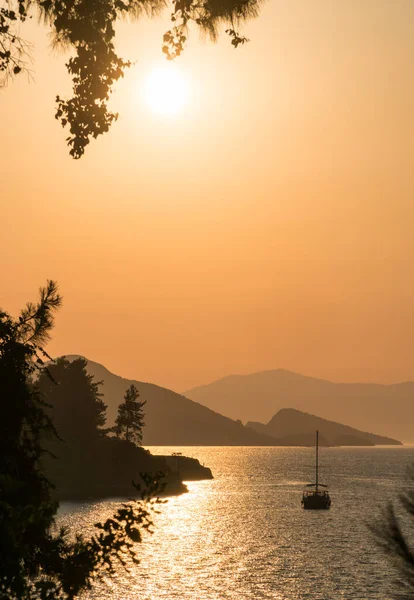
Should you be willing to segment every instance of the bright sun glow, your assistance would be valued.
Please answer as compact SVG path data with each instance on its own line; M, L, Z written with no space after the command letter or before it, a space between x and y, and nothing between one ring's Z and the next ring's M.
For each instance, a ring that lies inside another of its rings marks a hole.
M146 101L149 107L154 113L162 115L175 115L184 109L188 102L189 98L189 90L187 82L175 65L167 65L156 68L149 74L146 84Z

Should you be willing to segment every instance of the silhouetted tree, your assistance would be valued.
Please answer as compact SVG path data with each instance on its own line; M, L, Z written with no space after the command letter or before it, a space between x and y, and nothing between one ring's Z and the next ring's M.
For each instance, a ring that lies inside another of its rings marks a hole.
M102 395L99 391L100 382L95 382L93 376L87 373L87 360L79 358L71 362L64 358L59 358L55 363L48 366L48 371L41 374L38 383L38 389L43 395L45 402L51 406L51 415L58 434L65 442L70 442L74 439L78 445L91 441L103 434L102 428L106 421L106 406L102 399Z
M147 401L138 401L139 393L137 388L132 384L126 391L124 398L124 402L119 405L118 410L118 414L116 419L114 431L115 431L117 437L138 445L142 445L143 430L144 424L145 426L143 408Z
M56 429L59 438L45 440L45 447L57 461L46 455L42 463L44 471L56 487L58 498L82 498L104 494L103 484L107 478L105 474L108 470L104 457L106 448L105 444L111 441L105 437L106 431L102 429L106 420L106 406L102 400L99 390L100 382L95 382L93 377L86 372L87 360L79 358L71 362L64 358L60 358L53 364L48 365L48 371L41 374L38 381L38 389L44 401L49 407L48 412ZM126 483L131 482L129 477Z
M27 69L29 46L18 34L18 24L28 18L29 9L36 11L50 27L54 36L55 45L72 48L74 54L65 65L73 80L73 97L68 100L57 97L57 116L63 127L69 126L70 134L67 140L71 155L76 159L82 156L90 140L107 131L118 115L109 111L107 104L114 82L124 75L124 70L132 64L118 56L114 47L115 25L117 21L126 17L136 19L143 13L152 16L157 15L169 4L164 0L9 0L6 8L0 8L0 71L4 80ZM227 25L226 33L231 37L234 48L248 40L236 31L240 23L248 18L257 16L261 0L172 0L171 20L174 26L163 35L162 51L170 61L182 54L188 35L188 26L192 25L206 33L214 40L218 37L218 26Z
M54 321L54 313L62 303L55 282L49 281L46 287L41 289L38 304L28 304L16 320L4 312L0 312L0 600L42 599L61 598L72 599L85 589L90 588L95 580L113 572L115 562L129 560L137 562L133 544L141 540L141 527L147 530L151 527L151 506L159 500L142 503L123 504L113 517L102 524L96 524L98 533L86 541L81 535L70 541L64 529L54 535L52 531L58 503L52 500L52 486L41 471L41 460L45 453L42 443L46 435L54 436L54 428L42 399L33 380L36 371L44 372L44 358L49 358L42 346L47 340ZM158 484L156 480L147 488L145 499L154 492Z
M7 314L0 311L0 527L0 594L4 599L10 591L10 597L24 597L27 582L26 576L36 575L42 566L41 551L50 541L49 531L57 506L51 499L51 486L39 469L39 462L43 452L40 439L44 434L53 432L53 427L42 402L30 382L33 372L41 367L45 355L40 345L46 341L53 322L53 312L62 304L54 282L49 282L46 288L42 289L38 305L28 304L16 321Z
M374 526L373 530L380 544L389 556L399 571L400 575L397 581L400 587L401 597L408 600L409 598L414 599L414 467L412 467L408 477L407 485L407 490L399 495L397 502L389 502L385 511L383 521Z

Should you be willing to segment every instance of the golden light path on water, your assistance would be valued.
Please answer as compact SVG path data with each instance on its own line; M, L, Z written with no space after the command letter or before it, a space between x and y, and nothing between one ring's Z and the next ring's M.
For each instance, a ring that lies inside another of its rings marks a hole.
M161 454L179 451L198 458L213 470L215 480L189 483L189 493L168 500L155 520L155 532L138 548L141 564L128 573L120 569L116 580L87 594L87 599L120 600L195 599L199 600L228 599L320 600L347 599L387 600L396 596L393 579L395 572L388 558L379 550L367 525L379 517L387 500L395 497L397 489L403 484L408 465L414 462L414 448L338 448L322 449L322 477L330 484L333 506L329 512L303 511L300 506L302 486L312 477L314 451L304 448L176 448L151 448L153 452ZM90 531L94 523L111 515L119 503L113 500L87 504L66 504L62 505L60 522L83 532Z

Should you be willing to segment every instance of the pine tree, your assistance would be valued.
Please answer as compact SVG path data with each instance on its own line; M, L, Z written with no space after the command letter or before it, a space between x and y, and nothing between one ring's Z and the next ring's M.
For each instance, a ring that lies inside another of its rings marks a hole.
M74 536L64 529L57 533L53 530L58 504L53 498L52 485L42 472L42 460L45 455L43 444L47 436L55 437L56 431L49 415L50 407L45 402L35 384L39 371L41 377L45 369L44 358L51 359L43 349L54 323L54 313L62 304L56 283L50 280L46 287L41 289L38 304L29 303L16 320L0 309L0 593L0 600L50 600L55 597L64 600L74 600L82 591L90 589L95 581L114 573L114 563L126 564L126 560L138 562L133 544L142 541L142 531L151 531L153 507L160 501L149 499L159 490L158 479L146 477L147 486L142 495L143 502L123 503L117 512L103 524L97 522L95 535L87 539L80 535ZM99 427L102 423L103 406L99 398L99 394L95 394L94 423ZM92 393L97 391L86 377L87 382L92 385ZM73 368L83 368L81 362Z
M407 474L407 481L405 485L405 490L399 493L396 499L389 502L383 512L383 518L374 523L371 528L376 537L377 541L390 558L393 564L397 568L396 575L396 582L400 591L396 597L406 600L414 598L414 466L412 466Z
M132 384L126 391L124 398L124 402L120 404L114 430L117 437L133 443L137 445L141 445L143 435L142 431L145 424L143 408L147 401L138 401L139 393L137 388Z
M69 443L74 439L77 445L81 441L84 446L86 442L93 442L96 438L104 434L103 427L106 421L106 406L102 399L102 393L98 390L102 382L95 382L93 376L87 373L87 361L83 357L70 361L63 357L48 366L48 374L44 372L40 376L38 382L38 388L47 403L51 408L50 413L59 436L63 441Z

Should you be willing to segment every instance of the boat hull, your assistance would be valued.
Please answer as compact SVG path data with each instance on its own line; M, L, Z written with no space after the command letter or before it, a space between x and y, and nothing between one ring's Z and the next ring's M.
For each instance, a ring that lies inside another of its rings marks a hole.
M328 510L331 505L331 501L329 496L326 492L326 494L308 494L303 496L302 501L302 505L304 509L311 510Z

